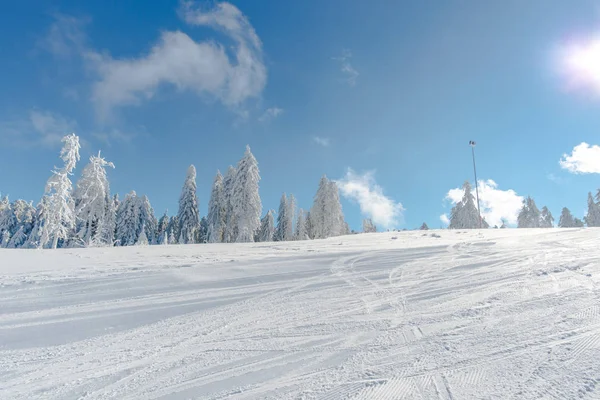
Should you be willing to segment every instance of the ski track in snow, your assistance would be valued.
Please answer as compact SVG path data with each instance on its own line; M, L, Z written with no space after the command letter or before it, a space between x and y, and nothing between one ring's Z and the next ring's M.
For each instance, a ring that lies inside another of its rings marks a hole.
M600 391L600 230L537 230L435 231L390 233L358 235L320 241L237 245L160 246L105 249L71 249L55 251L0 250L0 399L447 399L599 399Z

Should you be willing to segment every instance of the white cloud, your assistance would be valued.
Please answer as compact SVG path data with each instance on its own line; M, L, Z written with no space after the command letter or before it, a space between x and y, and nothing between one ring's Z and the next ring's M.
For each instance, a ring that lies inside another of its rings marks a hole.
M111 129L95 132L90 135L94 137L98 140L110 146L114 143L130 143L137 134L136 133L128 132L118 129L115 128Z
M517 223L517 217L522 207L523 197L518 195L513 189L503 190L499 190L496 182L490 179L488 180L479 180L479 193L482 217L484 217L491 227L495 225L501 226L503 218L509 223L513 225ZM453 204L455 204L462 200L464 193L463 188L456 188L449 190L445 198ZM445 215L439 218L442 219L444 217L449 218Z
M284 110L280 108L276 107L274 107L266 109L262 116L261 116L257 119L261 122L267 122L277 117L282 114Z
M356 174L353 170L349 168L345 177L336 182L342 195L358 203L360 207L362 214L372 219L375 224L385 228L391 228L398 224L404 210L402 204L395 202L384 195L382 187L377 184L374 178L374 172L367 172L362 175Z
M449 225L450 221L447 215L446 214L442 214L440 217L441 222L446 225Z
M572 173L581 174L596 173L600 173L600 146L596 145L590 145L584 142L574 147L570 155L564 154L562 159L559 162L561 168L565 169Z
M345 76L345 80L350 86L354 86L360 73L351 65L350 60L353 54L348 50L343 50L341 57L335 57L332 59L339 61L340 65L341 71Z
M49 146L59 145L62 138L66 135L77 131L77 123L64 117L59 114L47 111L35 110L31 110L27 117L17 120L0 122L0 136L7 145L22 146L30 146L34 145Z
M319 145L324 147L328 147L330 144L330 138L315 136L312 139L313 142Z
M187 23L194 26L207 26L223 32L233 43L221 43L216 40L196 41L182 31L163 31L158 41L148 53L133 57L118 59L105 52L99 52L86 46L81 22L75 18L58 16L43 44L44 48L56 55L68 55L76 53L82 56L89 70L96 77L92 87L92 99L95 104L98 116L102 119L109 117L113 109L118 107L138 105L155 96L160 87L169 85L181 91L191 91L201 96L207 95L216 98L228 107L237 108L246 100L260 95L266 84L267 71L263 61L263 54L261 41L247 19L238 8L226 2L218 3L211 9L202 9L193 2L183 1L179 10L179 16Z
M37 44L38 48L44 50L57 57L67 57L79 55L84 48L86 40L86 36L82 28L89 22L89 18L79 18L72 16L60 14L54 14L55 20L44 37L39 40Z

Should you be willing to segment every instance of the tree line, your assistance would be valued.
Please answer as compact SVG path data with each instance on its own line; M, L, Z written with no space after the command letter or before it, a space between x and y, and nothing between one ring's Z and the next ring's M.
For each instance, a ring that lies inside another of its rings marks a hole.
M296 210L296 201L293 195L282 195L278 212L269 209L261 219L262 206L259 190L260 175L257 161L248 145L236 167L230 166L224 177L218 170L212 185L207 215L200 218L196 181L196 169L192 164L188 169L180 196L177 215L170 216L166 213L157 219L148 197L132 191L122 200L111 194L106 169L116 167L99 154L90 158L74 188L71 177L78 161L80 147L78 135L73 134L63 137L60 157L64 166L54 168L45 188L44 194L37 206L20 199L10 202L7 196L0 199L0 248L42 248L87 247L208 243L236 243L319 239L351 233L344 218L337 185L325 176L321 177L311 210Z
M490 228L484 217L480 222L479 213L470 183L467 180L463 185L464 196L451 210L449 229L465 229ZM529 196L523 200L523 205L517 217L517 228L551 228L555 226L555 220L549 209L545 206L540 210L532 197ZM588 211L583 221L573 216L568 208L563 207L558 223L558 227L563 228L569 228L584 227L584 223L589 227L600 227L600 188L595 198L589 192L588 197ZM505 220L499 228L507 228L506 221Z

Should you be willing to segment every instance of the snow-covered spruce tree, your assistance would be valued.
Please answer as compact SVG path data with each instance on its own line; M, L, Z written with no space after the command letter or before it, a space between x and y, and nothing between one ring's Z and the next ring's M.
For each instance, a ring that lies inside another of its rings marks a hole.
M120 203L116 213L116 231L115 238L118 245L123 246L130 246L136 244L141 228L141 223L139 214L138 199L137 195L135 191L130 191Z
M275 241L288 241L292 239L292 222L291 217L289 214L289 204L287 196L284 192L280 200L279 210L277 216L277 223L274 234L273 239Z
M109 184L106 172L107 167L115 168L113 162L108 162L99 155L90 157L90 162L84 167L81 177L77 183L74 195L76 220L75 234L73 239L74 245L87 246L105 246L112 245L112 238L110 234L111 226L114 231L114 223L110 214L113 209L113 200L111 197Z
M307 211L306 214L306 227L307 235L309 239L313 239L314 237L312 233L313 229L312 230L311 215L310 211Z
M502 223L500 227L500 229L506 229L507 227L507 221L503 218L501 219Z
M149 241L145 232L146 232L145 224L142 224L142 228L140 231L139 237L138 238L135 244L137 246L145 246L149 245Z
M549 210L546 206L544 206L541 211L540 220L540 228L553 228L554 226L554 218Z
M261 220L261 225L258 233L256 239L257 242L270 242L274 240L275 228L274 223L273 210L269 210L265 216Z
M72 184L69 177L80 159L79 154L80 145L78 136L72 134L62 138L63 146L60 156L65 165L60 169L56 168L52 171L52 175L47 182L44 196L46 204L45 210L47 214L44 217L45 224L38 247L49 247L54 249L59 246L59 241L63 241L67 239L75 226L76 219L74 202L72 196Z
M518 228L540 228L541 215L539 210L536 205L534 200L529 196L523 201L523 207L520 212L517 219L518 223Z
M420 230L429 230L429 227L428 226L425 222L421 225Z
M558 225L561 228L571 228L575 227L575 221L569 209L565 207L562 210Z
M208 221L206 217L202 217L200 220L199 229L197 230L195 239L196 243L208 243Z
M186 177L179 201L179 206L178 217L180 225L180 229L179 244L190 244L195 243L195 239L199 228L199 215L197 195L196 176L196 170L193 164L189 166Z
M467 180L463 185L464 194L462 200L455 205L451 211L450 223L447 229L475 229L480 228L479 214L470 183Z
M373 223L371 219L370 218L368 219L363 219L363 233L370 233L377 232L377 228L376 227Z
M27 240L33 229L36 211L32 204L20 199L19 199L11 204L12 213L16 219L16 225L11 233L11 238L7 246L9 248L18 248L25 247Z
M583 221L578 218L575 218L574 221L574 227L580 228L584 227L584 225Z
M292 193L288 198L287 205L287 215L291 222L290 225L291 231L291 235L289 240L295 240L295 236L296 230L295 232L296 214L297 202L295 197Z
M168 244L168 238L169 234L168 230L169 224L169 220L168 211L165 211L165 212L158 222L157 231L158 243L161 244Z
M172 216L170 219L168 229L167 229L169 233L169 244L175 244L178 242L179 234L179 229L180 225L177 216Z
M591 193L588 193L588 210L587 214L584 219L584 220L588 227L600 227L600 207L594 200Z
M40 248L41 239L44 230L45 222L45 218L47 214L46 207L46 198L42 196L42 199L37 206L35 211L32 230L31 231L22 247L27 248Z
M11 236L15 233L18 223L17 218L9 201L8 197L4 197L1 202L0 209L0 239L1 237L0 247L7 247Z
M3 248L7 248L11 238L10 232L6 230L2 232L2 233L0 236L0 247Z
M298 216L296 224L295 236L295 240L309 240L306 223L307 221L306 213L303 209L299 209Z
M262 210L261 200L259 194L259 186L260 176L257 162L248 145L244 156L239 162L237 168L233 187L232 204L232 211L235 222L237 226L236 239L235 241L239 243L246 242L252 242L256 233L260 226L260 217Z
M224 238L225 224L227 205L224 189L223 178L219 170L217 172L212 187L211 194L208 206L208 211L207 220L208 224L207 241L210 243L222 243Z
M225 210L225 224L223 234L223 243L230 243L234 242L237 235L237 225L233 208L233 201L234 189L237 171L233 166L229 166L228 170L224 178L223 183L224 204Z
M143 229L148 240L148 244L157 244L157 237L156 235L158 222L155 216L154 211L147 196L145 195L139 198L139 210L140 222L144 229Z
M320 181L318 189L314 199L310 214L311 233L315 239L321 239L336 236L340 236L346 232L346 226L339 197L339 191L335 182L330 181L326 176L323 176Z

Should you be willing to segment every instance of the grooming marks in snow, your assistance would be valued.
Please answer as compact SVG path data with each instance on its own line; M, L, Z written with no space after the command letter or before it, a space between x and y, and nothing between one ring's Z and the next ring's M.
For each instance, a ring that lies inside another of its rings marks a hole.
M599 398L600 392L600 253L596 231L569 229L509 229L484 231L450 230L423 235L423 231L344 236L322 240L294 242L100 248L27 251L0 249L0 397L14 399L190 399L453 399L476 398L536 399Z

